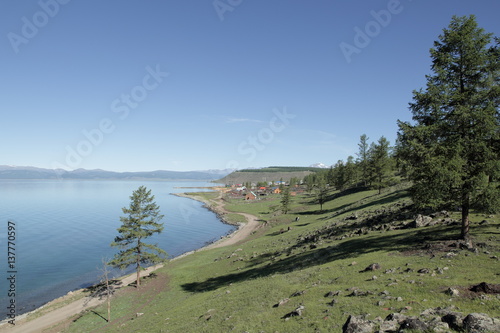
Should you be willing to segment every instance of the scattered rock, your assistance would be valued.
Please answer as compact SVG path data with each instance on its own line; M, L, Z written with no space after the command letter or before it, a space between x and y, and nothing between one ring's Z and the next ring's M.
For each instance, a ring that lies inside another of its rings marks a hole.
M419 319L407 318L402 322L400 326L400 330L404 330L406 329L418 331L425 331L428 329L428 325Z
M471 291L481 293L492 294L496 294L500 293L500 285L498 284L489 284L485 282L483 282L479 284L471 287L470 290Z
M397 332L400 327L400 325L397 320L385 320L380 323L380 327L379 331L382 332Z
M450 252L446 253L443 257L443 258L448 259L452 258L456 256L457 256L457 254L453 252Z
M350 315L343 327L343 333L370 333L374 331L375 324L372 322L364 319L360 317Z
M420 214L419 213L413 222L411 222L409 226L413 228L417 228L424 227L430 225L433 219L429 216L425 216Z
M408 317L404 315L399 313L391 313L384 319L387 321L395 321L399 323L397 324L402 324L403 322L403 321Z
M343 326L343 332L356 333L375 332L374 328L378 326L377 332L407 332L407 330L414 332L423 332L450 333L452 330L457 331L463 331L470 333L500 332L500 320L481 313L472 313L463 319L463 314L452 311L453 307L442 309L444 308L428 309L424 311L417 317L406 316L404 313L391 313L384 320L379 317L374 320L367 320L363 317L355 316L351 315ZM404 310L411 310L411 308L407 308Z
M430 214L430 215L432 218L443 217L448 218L450 217L450 213L448 211L444 210L439 212L438 212Z
M305 290L301 290L303 291L297 291L293 293L290 297L295 297L303 295L305 292Z
M328 298L330 297L339 296L341 292L342 291L337 291L335 292L331 291L329 292L323 296Z
M289 318L298 316L302 316L302 311L306 308L302 305L301 305L294 310L286 314L281 318L286 320L290 319Z
M460 294L458 289L454 288L451 288L451 287L447 289L445 293L448 295L452 296L453 297L458 297L459 295Z
M144 315L144 313L136 313L136 317L139 317Z
M286 298L279 301L279 302L272 306L275 308L276 308L285 304L291 299L288 298Z
M445 314L445 315L441 317L441 320L449 325L449 327L455 330L462 330L463 315L462 317L462 315L458 313L453 312L451 313Z
M213 309L209 309L206 314L203 315L198 318L203 318L204 320L209 321L212 317L212 312L216 310Z
M429 274L430 272L430 270L426 268L421 268L423 269L419 269L417 272L417 273L422 274Z
M369 265L363 270L359 272L364 272L377 270L381 268L380 264L376 263L374 263Z
M351 294L347 295L349 297L362 297L370 295L373 295L373 292L369 291L363 291L356 289L354 290L353 290Z
M339 302L335 299L332 299L332 301L328 303L327 304L327 305L332 306L333 306L337 303Z

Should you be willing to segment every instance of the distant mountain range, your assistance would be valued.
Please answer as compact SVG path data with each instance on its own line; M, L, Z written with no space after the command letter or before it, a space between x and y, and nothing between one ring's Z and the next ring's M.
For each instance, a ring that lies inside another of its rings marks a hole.
M98 169L91 170L79 169L71 171L67 171L62 169L48 169L25 166L12 166L0 165L0 179L78 179L83 180L102 179L125 180L143 179L158 180L217 180L229 174L234 171L234 169L195 171L168 171L162 170L146 172L115 172Z

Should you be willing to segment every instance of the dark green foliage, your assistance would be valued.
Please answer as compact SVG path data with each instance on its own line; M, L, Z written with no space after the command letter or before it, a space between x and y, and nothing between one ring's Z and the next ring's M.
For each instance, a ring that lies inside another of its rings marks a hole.
M325 186L321 186L316 189L316 199L318 203L319 205L320 203L320 210L322 213L323 209L323 204L326 203L328 196L328 188Z
M474 206L489 211L499 210L500 130L499 102L500 98L500 54L498 44L491 46L492 36L478 27L474 16L468 17L454 17L448 27L434 44L431 53L433 74L427 76L427 86L425 90L415 91L410 108L413 115L414 124L399 121L399 133L398 156L408 176L414 184L411 192L415 203L419 207L430 207L434 208L460 206L462 211L462 237L467 239L469 231L468 210Z
M383 136L376 143L372 143L368 155L368 166L370 183L381 193L381 189L387 186L388 182L389 172L391 171L392 161L390 154L390 150L391 150L389 141Z
M299 184L300 182L300 180L296 177L292 177L289 182L289 186L292 187L293 187Z
M330 186L334 186L335 184L335 172L333 168L333 166L331 166L328 170L327 174L326 175L326 181Z
M291 199L290 191L289 187L285 187L281 193L281 202L280 200L281 205L281 209L283 214L287 214L289 210L290 204L290 197Z
M346 187L347 181L345 171L346 168L343 161L339 160L335 165L333 169L333 186L340 191L344 189Z
M363 181L365 186L368 184L369 174L368 167L369 169L368 160L369 148L368 139L369 139L366 134L362 134L360 138L360 143L358 144L359 150L358 154L357 152L358 158L358 165L360 170L362 181Z
M164 216L160 214L160 208L154 201L154 197L146 187L141 186L130 196L131 202L129 208L125 207L121 210L127 215L119 218L122 223L121 227L117 229L120 235L116 237L111 246L121 248L109 265L123 269L133 264L136 264L137 278L137 286L141 285L139 276L142 265L153 264L159 263L165 260L166 252L155 245L145 243L142 241L156 233L161 233L164 228L163 223L158 223Z

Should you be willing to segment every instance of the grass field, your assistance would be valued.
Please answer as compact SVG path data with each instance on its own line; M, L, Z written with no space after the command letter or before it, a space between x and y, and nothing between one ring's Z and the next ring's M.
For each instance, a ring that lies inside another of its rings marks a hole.
M499 283L500 225L496 216L473 215L471 231L474 243L482 246L475 252L453 247L460 232L460 225L438 225L421 228L399 228L413 219L406 210L410 201L405 190L393 188L379 195L374 191L364 191L336 197L323 205L323 212L308 194L304 194L293 198L290 214L271 213L270 206L279 204L279 196L258 201L246 202L239 199L229 199L225 207L234 213L232 218L238 220L236 212L246 212L257 216L263 225L245 242L232 246L201 251L169 263L152 278L146 279L142 289L126 288L112 298L112 322L108 324L103 318L107 312L105 304L76 318L63 332L341 332L341 327L349 315L365 315L369 318L384 317L393 312L403 312L410 315L417 315L426 309L451 306L461 313L482 312L494 317L500 317L500 298L495 295L479 296L468 291L468 287L482 282ZM288 319L283 318L300 305L304 306L303 315ZM445 292L450 287L457 288L461 295L452 297ZM366 267L376 262L381 268L373 271L364 271ZM215 199L214 194L200 194L209 199ZM449 217L459 219L458 212Z

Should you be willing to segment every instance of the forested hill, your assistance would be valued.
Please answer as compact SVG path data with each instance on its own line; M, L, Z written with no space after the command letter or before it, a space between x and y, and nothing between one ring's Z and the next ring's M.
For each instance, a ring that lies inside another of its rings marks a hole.
M272 166L267 168L255 169L249 169L239 170L232 173L217 181L218 182L230 185L237 184L251 183L268 182L278 181L282 180L287 182L294 178L302 180L305 176L324 170L320 168L308 167L286 167Z

